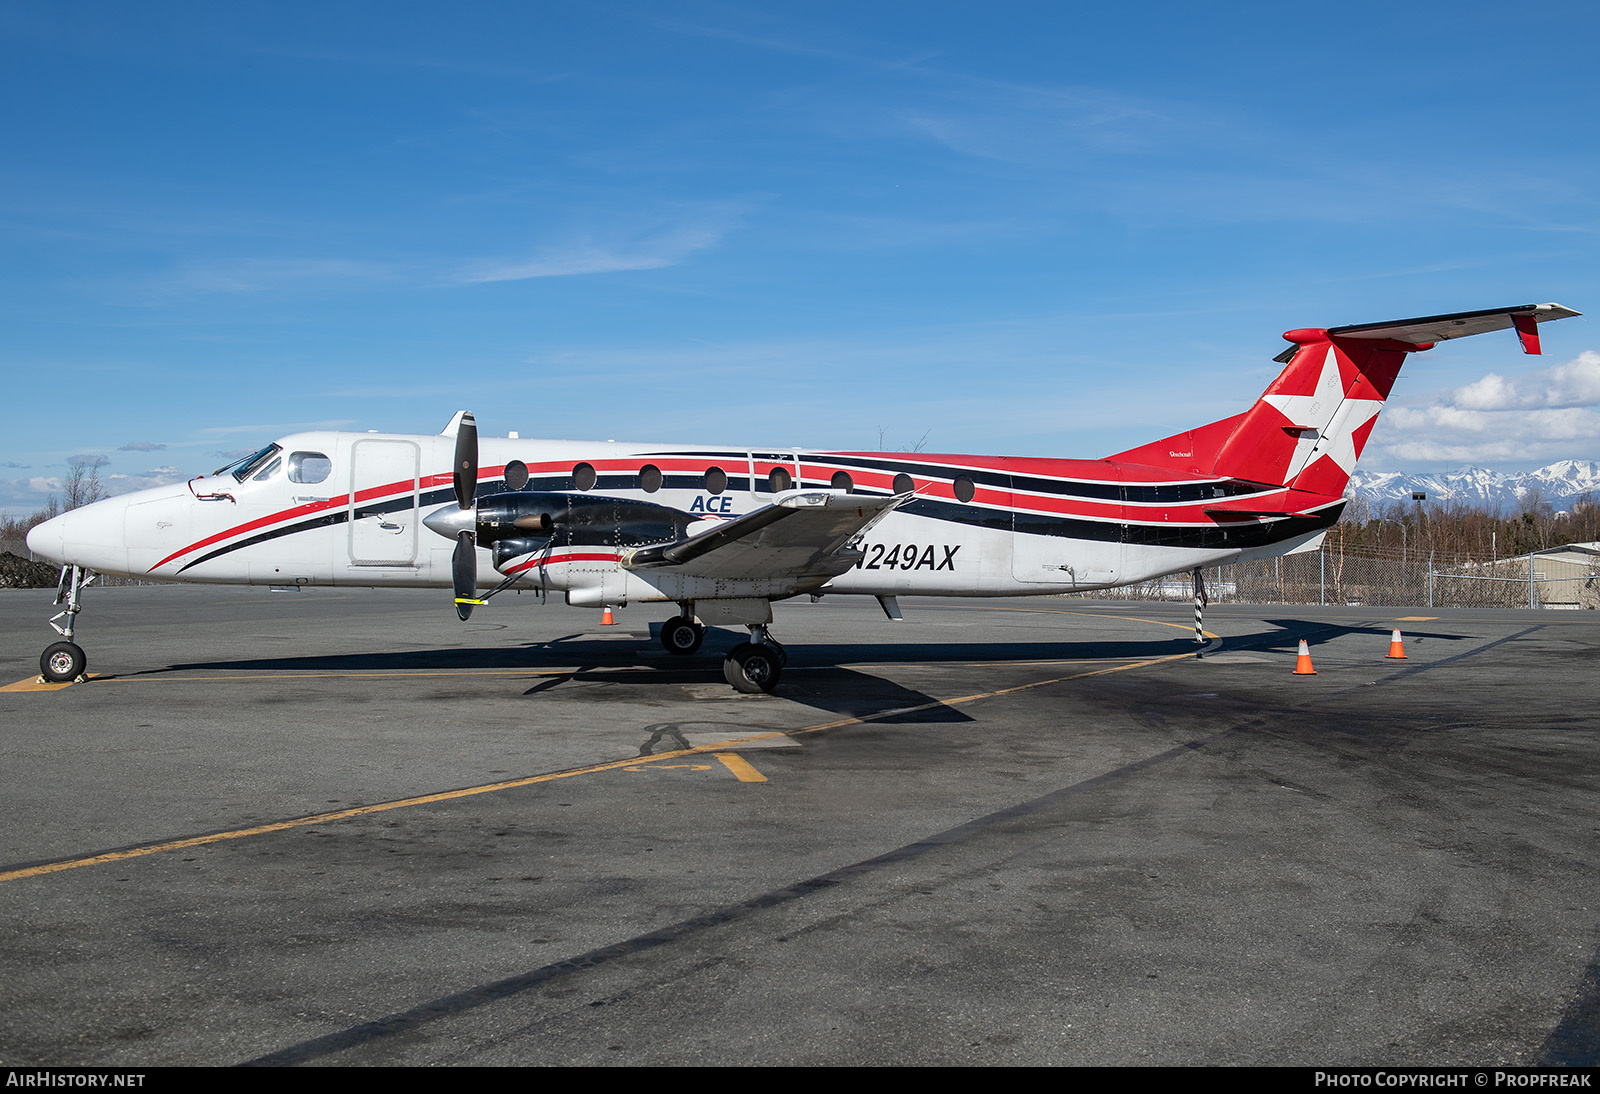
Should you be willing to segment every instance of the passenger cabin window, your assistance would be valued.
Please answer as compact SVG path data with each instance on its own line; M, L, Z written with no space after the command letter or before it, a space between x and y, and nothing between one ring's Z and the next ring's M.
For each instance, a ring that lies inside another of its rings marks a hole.
M660 490L663 484L663 474L659 468L651 464L646 464L641 469L639 474L640 486L645 493L653 493Z
M505 465L504 478L507 485L511 490L520 491L526 487L530 478L529 470L525 463L519 460L511 460Z
M297 451L290 455L288 462L288 476L291 482L299 484L316 484L324 481L331 475L332 461L324 454L319 452Z
M706 491L713 495L719 495L727 489L728 479L726 472L719 467L711 467L706 471L704 479Z
M771 470L768 476L768 484L771 492L776 493L788 490L792 484L792 477L786 469L779 467Z
M900 473L895 476L893 482L893 489L896 494L901 494L913 492L915 488L913 480L908 474Z
M573 481L577 490L587 492L595 487L597 480L597 472L591 464L584 462L576 465L573 472Z
M957 499L964 503L971 502L975 496L975 483L970 477L962 475L953 481L953 492Z
M851 476L845 471L839 471L834 473L831 480L831 485L833 489L848 493L853 491L853 481Z

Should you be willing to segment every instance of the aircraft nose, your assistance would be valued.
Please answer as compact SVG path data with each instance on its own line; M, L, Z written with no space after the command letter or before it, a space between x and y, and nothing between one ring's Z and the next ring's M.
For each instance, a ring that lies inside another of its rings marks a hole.
M29 551L37 556L41 556L59 564L65 564L65 533L66 514L41 522L28 532L26 540Z
M60 564L80 565L104 573L125 573L127 568L127 548L123 531L126 496L102 500L59 515L35 527L27 537L29 549Z

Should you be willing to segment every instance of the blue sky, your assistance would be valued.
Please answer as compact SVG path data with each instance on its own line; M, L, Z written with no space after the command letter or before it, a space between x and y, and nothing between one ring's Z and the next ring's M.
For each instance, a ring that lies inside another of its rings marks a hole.
M1597 7L1556 2L1522 16L1501 4L1099 5L1024 3L181 4L1 3L0 348L7 382L0 439L0 508L36 509L76 455L101 456L117 490L212 470L226 454L306 426L437 432L457 408L473 408L484 431L549 436L866 448L924 443L929 450L1096 457L1243 409L1272 378L1282 330L1547 300L1598 312ZM1585 317L1545 328L1546 356L1522 357L1510 333L1448 345L1410 361L1362 466L1420 471L1477 462L1508 471L1565 458L1600 459L1600 337Z

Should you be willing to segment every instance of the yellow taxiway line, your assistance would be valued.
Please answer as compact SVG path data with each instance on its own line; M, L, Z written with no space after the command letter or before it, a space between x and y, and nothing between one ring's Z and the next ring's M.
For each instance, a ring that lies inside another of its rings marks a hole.
M742 782L767 782L767 778L758 771L739 754L730 752L715 753L716 758Z
M75 858L58 860L0 872L0 882L5 882L250 837L379 814L405 808L465 798L571 778L633 768L691 756L730 752L745 744L826 731L941 708L957 706L1057 684L1195 657L1197 650L1019 684L1013 686L864 715L841 718L795 729L761 732L695 747L658 754L647 758L631 757L575 768L322 813ZM737 776L741 773L723 760Z
M0 686L0 692L49 692L58 691L71 686L78 681L74 680L62 682L44 682L38 675L11 684ZM88 674L88 678L94 679L98 674Z

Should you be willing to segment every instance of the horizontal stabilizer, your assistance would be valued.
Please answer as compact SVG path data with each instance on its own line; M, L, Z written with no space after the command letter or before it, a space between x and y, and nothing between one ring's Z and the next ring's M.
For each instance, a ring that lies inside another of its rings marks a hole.
M1370 340L1388 340L1424 346L1456 338L1507 329L1517 329L1526 353L1539 353L1536 324L1582 314L1555 303L1533 304L1392 321L1328 328L1326 332L1330 337Z

